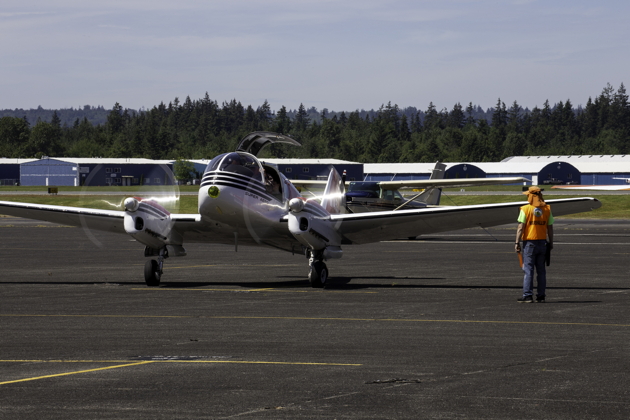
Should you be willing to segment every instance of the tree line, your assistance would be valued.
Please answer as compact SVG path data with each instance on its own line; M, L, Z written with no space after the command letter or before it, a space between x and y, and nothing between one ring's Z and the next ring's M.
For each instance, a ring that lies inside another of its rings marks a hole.
M191 100L188 96L182 104L177 98L167 105L163 103L148 110L137 111L124 108L117 102L110 111L88 107L83 110L105 113L105 121L95 124L85 115L68 124L54 110L49 122L40 118L32 125L26 116L4 116L0 118L0 157L17 158L42 157L142 157L154 159L195 159L208 158L235 149L240 139L252 131L272 131L290 135L301 143L303 147L271 146L263 152L264 157L333 158L362 162L499 161L508 156L523 155L557 155L626 154L630 152L630 106L623 82L616 90L609 83L595 99L589 98L585 106L574 108L570 100L551 105L547 99L542 108L524 109L515 101L509 106L499 98L495 107L485 111L471 103L465 108L459 102L450 109L438 110L431 102L424 112L412 107L402 109L389 103L373 111L334 112L301 106L296 110L287 110L284 105L274 113L267 101L255 108L233 100L220 105L207 94L200 100Z

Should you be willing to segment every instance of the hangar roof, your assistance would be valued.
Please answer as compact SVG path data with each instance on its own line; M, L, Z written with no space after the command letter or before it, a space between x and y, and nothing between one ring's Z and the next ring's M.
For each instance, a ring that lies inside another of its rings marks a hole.
M431 174L434 167L435 167L435 163L364 163L364 173L367 174L385 173L398 174ZM455 163L445 163L447 167L455 165Z
M488 174L494 174L498 173L511 174L537 173L550 162L532 162L519 164L496 162L443 162L446 166L446 171L454 166L463 164L477 167ZM436 163L367 163L363 165L365 174L376 174L380 173L387 174L431 174Z
M504 159L501 163L505 162L520 166L522 164L539 162L543 164L541 168L546 164L554 162L566 162L571 164L583 173L630 173L630 155L571 155L567 156L551 155L547 156L515 156Z
M304 165L313 164L338 165L341 164L360 164L362 163L335 159L300 159L294 158L280 159L276 158L268 159L258 158L262 161L274 164L306 164Z
M48 157L41 160L47 160L47 159L72 163L80 165L99 164L171 164L175 161L169 160L155 160L143 158L79 158L57 157ZM30 159L29 162L40 160L41 159Z
M0 164L18 164L27 163L38 160L36 159L28 159L10 158L0 158Z
M270 159L259 158L259 161L274 164L287 164L291 165L304 164L304 165L315 164L336 165L343 164L360 164L362 163L349 161L334 159L307 159L289 158L285 159L277 158L268 158ZM200 164L207 164L211 160L203 159L197 160L194 159L189 161Z
M564 162L572 165L582 173L630 173L630 155L592 155L570 156L517 156L509 157L500 162L445 162L447 170L455 165L468 164L479 168L488 174L535 174L539 172L548 164L558 162ZM364 168L364 173L409 174L413 173L422 174L430 174L435 164L431 163L365 163Z

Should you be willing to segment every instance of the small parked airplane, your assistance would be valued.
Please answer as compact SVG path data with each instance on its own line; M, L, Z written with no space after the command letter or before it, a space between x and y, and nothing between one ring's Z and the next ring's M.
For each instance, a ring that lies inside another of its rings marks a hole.
M622 184L612 185L561 185L553 186L552 189L582 190L608 191L630 191L630 183L630 178L616 177L611 178L613 179L620 180L624 180L626 185Z
M357 213L388 210L396 210L414 208L423 208L440 205L440 200L443 188L458 188L476 186L522 183L531 181L523 177L469 178L444 179L445 164L437 162L428 180L375 181L354 181L344 183L347 187L346 198L346 209L348 213ZM305 189L315 197L317 197L317 189L322 189L327 181L315 180L290 180L301 190ZM402 194L399 189L412 189L419 192L410 197Z
M299 144L296 140L284 135L268 132L253 132L244 138L235 152L222 154L212 159L205 170L198 194L198 214L171 214L154 200L131 197L124 199L124 210L105 210L74 207L0 201L0 214L41 220L72 226L128 234L145 246L144 257L157 257L146 262L144 272L146 285L158 286L162 277L164 259L185 256L184 242L207 242L229 244L261 245L304 254L309 258L309 281L313 287L321 287L328 281L328 269L324 261L343 257L342 245L361 244L479 226L486 227L515 222L522 202L452 207L420 208L350 214L345 212L344 182L336 170L331 169L321 202L305 199L274 165L264 164L256 157L262 148L271 143ZM601 203L596 199L585 197L554 200L548 200L555 216L589 211L600 207Z

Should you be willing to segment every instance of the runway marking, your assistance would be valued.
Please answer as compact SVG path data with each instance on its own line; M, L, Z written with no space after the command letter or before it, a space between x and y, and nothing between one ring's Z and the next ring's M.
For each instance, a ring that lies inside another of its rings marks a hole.
M226 364L257 364L280 365L323 366L361 366L364 364L341 363L319 362L285 362L263 361L215 360L178 360L174 359L164 360L145 360L141 361L121 360L55 360L33 359L7 359L5 360L0 360L0 363L127 363L127 364L74 372L38 377L37 379L42 378L67 375L71 374L131 366L152 363L179 363ZM11 382L0 382L2 384Z
M240 319L263 320L295 320L318 321L338 321L361 322L405 322L428 323L454 323L487 324L524 325L572 326L592 326L615 327L630 327L630 324L561 322L525 321L478 320L436 319L407 319L377 318L353 318L331 317L292 317L270 316L204 316L168 315L85 315L55 314L0 314L0 317L35 317L99 318L132 318L191 319L231 319L235 320Z
M142 361L129 363L129 360L36 360L0 360L0 363L126 363L121 365L112 366L48 375L26 378L15 380L0 382L1 385L53 378L91 372L128 367L156 363L208 363L239 364L255 364L278 365L320 366L362 366L362 364L336 363L300 362L283 362L261 361L237 361L215 360L160 360Z
M91 369L72 372L63 373L22 379L2 382L0 382L0 385L30 381L50 378L91 372L120 368L153 363L153 361L143 361L141 362L129 363L122 365L111 366L100 368ZM35 361L16 361L19 362L37 362ZM0 361L1 362L11 362L9 361ZM44 362L42 361L36 361L39 362Z

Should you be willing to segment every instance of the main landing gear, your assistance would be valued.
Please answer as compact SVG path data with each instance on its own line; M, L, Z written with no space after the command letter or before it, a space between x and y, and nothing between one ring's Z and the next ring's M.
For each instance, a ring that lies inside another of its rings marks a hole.
M320 288L325 287L326 283L328 279L328 270L326 265L323 261L323 250L316 251L314 250L309 250L306 256L310 255L309 260L309 271L308 278L310 283L313 288Z
M148 261L145 263L144 274L146 285L150 287L155 287L159 286L162 274L163 274L163 264L165 259L168 258L168 253L165 247L158 250L151 249L147 247L145 250L145 256L153 256L157 255L157 260L153 259Z

